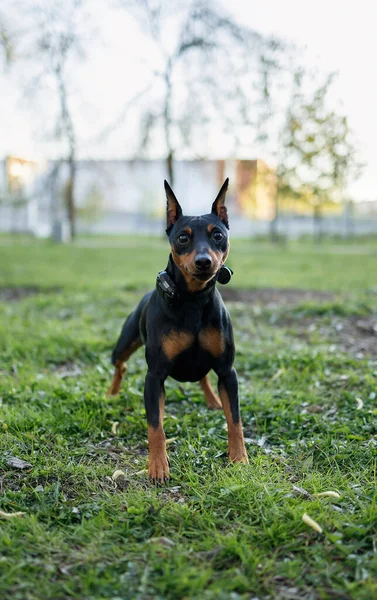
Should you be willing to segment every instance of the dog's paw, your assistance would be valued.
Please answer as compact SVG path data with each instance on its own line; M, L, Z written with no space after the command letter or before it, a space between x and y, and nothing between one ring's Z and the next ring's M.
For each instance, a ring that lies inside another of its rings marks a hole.
M158 455L149 457L148 476L150 480L154 483L159 484L163 484L170 479L170 474L168 458L166 454L160 454Z
M222 405L220 399L215 395L214 395L209 398L207 398L207 407L212 410L218 410L222 409Z
M233 463L238 463L249 464L248 455L247 457L246 451L241 451L243 452L238 452L230 453L229 456L229 461Z

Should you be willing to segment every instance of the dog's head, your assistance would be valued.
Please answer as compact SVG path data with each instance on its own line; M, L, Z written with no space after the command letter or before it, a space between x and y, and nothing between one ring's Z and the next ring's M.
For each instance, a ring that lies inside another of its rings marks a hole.
M229 250L229 237L228 232L229 226L225 199L230 179L226 179L212 205L211 213L195 217L183 215L181 207L173 191L167 182L164 182L167 200L167 225L166 232L169 237L173 261L182 273L186 281L189 291L200 291L215 276L226 260Z

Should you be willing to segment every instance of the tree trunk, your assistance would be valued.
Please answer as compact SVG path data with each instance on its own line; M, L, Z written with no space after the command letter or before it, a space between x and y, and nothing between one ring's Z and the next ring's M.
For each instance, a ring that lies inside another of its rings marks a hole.
M70 240L74 239L76 235L76 220L75 197L76 156L76 138L74 129L72 116L68 104L67 91L63 75L62 65L59 62L56 67L55 72L57 79L60 98L61 112L61 119L68 144L69 150L67 161L69 169L69 176L66 193L66 207L70 230Z
M166 162L170 186L174 186L174 154L171 137L171 127L172 123L171 116L172 84L171 80L172 74L173 64L171 59L169 59L166 67L165 78L166 89L164 107L164 130L167 153Z
M347 200L345 204L345 234L348 239L354 235L354 210L353 201L351 200Z
M171 149L166 159L167 169L169 178L169 182L172 187L174 186L174 158L172 150Z
M68 163L69 165L69 178L67 187L66 200L67 212L69 221L70 233L70 239L73 240L76 235L76 220L75 197L75 184L76 168L74 159L71 156Z
M322 241L323 234L322 227L322 220L321 205L319 202L314 205L313 211L314 229L313 233L314 241L318 243Z
M271 240L273 243L278 241L279 239L278 224L279 226L279 196L278 191L275 195L274 202L274 216L270 222L270 236Z

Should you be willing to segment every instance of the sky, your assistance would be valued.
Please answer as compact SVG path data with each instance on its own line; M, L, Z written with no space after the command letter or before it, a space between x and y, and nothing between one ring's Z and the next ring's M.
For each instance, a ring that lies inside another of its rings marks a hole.
M318 65L325 71L338 71L338 76L334 86L334 93L339 100L355 135L361 161L365 163L362 175L350 188L353 197L358 200L377 199L377 153L375 149L377 134L377 36L375 32L377 10L375 2L360 0L356 3L348 0L317 0L311 3L298 0L233 0L223 5L238 21L266 34L274 34L307 50L299 53L306 66ZM120 158L132 155L132 148L125 146L124 130L117 126L106 138L99 138L99 132L108 127L121 112L125 101L134 97L147 86L152 59L158 67L158 59L140 30L124 12L116 9L109 10L110 3L103 0L90 0L90 16L85 27L92 37L88 59L77 63L73 85L72 105L76 116L76 124L79 140L79 156L85 158ZM59 149L54 141L46 135L46 131L52 131L54 122L51 98L51 82L45 83L46 89L31 97L20 92L30 67L24 62L22 68L17 67L10 72L0 74L0 156L14 154L28 158L39 158L59 155ZM127 120L127 138L131 147L136 136L136 118ZM10 0L0 0L0 14L9 15ZM217 147L222 148L221 139L210 141ZM154 155L164 152L157 144ZM260 155L260 149L256 147L252 150L255 156Z

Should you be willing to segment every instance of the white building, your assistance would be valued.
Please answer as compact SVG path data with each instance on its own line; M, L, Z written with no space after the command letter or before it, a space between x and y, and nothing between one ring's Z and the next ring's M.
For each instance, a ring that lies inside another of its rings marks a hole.
M128 160L105 160L101 161L81 160L76 163L75 196L78 215L78 230L96 233L125 233L154 231L157 223L163 223L166 203L163 181L168 178L164 161ZM0 231L28 231L40 236L50 235L54 221L65 218L63 197L68 178L67 164L52 161L36 163L10 156L6 161L0 161ZM234 163L226 165L224 161L176 161L175 166L175 177L174 190L186 214L200 214L208 211L225 177L232 174Z

